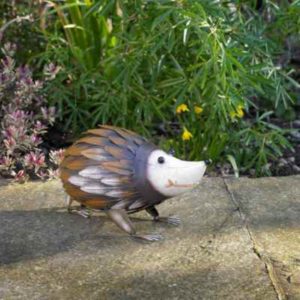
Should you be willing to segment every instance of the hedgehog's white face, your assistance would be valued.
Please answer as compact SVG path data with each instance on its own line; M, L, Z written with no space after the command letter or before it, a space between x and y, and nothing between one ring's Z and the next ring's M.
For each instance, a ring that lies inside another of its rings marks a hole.
M154 150L148 157L147 177L154 189L165 196L170 197L178 195L192 188L199 183L206 169L206 163L203 161L194 162L188 161L183 161L176 158L172 156L161 150Z

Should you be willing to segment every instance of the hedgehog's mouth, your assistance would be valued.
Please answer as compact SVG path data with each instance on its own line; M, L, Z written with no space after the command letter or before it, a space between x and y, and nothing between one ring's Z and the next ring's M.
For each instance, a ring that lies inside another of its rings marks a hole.
M198 186L198 183L186 184L178 184L175 180L175 182L170 179L168 179L168 183L165 186L168 188L174 187L185 188L192 188L196 186L197 184Z
M182 170L185 169L189 169L192 167L188 166L179 166L181 167L175 166L166 166L165 169L169 169L173 170L174 169L178 170L178 169ZM148 163L147 165L150 166L157 166L157 164Z

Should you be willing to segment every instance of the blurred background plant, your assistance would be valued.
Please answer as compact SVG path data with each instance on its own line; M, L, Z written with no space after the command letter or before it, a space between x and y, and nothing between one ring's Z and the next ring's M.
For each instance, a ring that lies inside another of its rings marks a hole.
M13 0L11 1L0 1L0 44L3 45L8 42L18 45L16 52L17 52L14 58L18 64L25 64L34 55L45 49L45 41L36 22L39 18L40 12L40 0L33 0L29 1L25 0Z
M174 148L177 156L187 159L212 158L222 173L229 162L235 174L241 173L256 176L298 173L300 164L299 149L299 88L299 30L300 1L240 1L189 1L150 1L86 0L44 1L40 0L30 9L37 22L33 25L42 50L32 53L29 60L42 75L43 65L51 63L59 68L59 73L42 87L50 106L57 107L56 132L66 131L74 138L84 130L104 122L129 128L149 137L166 149ZM280 173L282 164L290 164L289 170ZM290 158L291 164L284 157Z

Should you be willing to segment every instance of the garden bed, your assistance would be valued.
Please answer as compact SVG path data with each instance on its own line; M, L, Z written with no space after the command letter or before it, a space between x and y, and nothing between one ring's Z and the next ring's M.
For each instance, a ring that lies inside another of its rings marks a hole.
M117 1L83 1L70 0L65 2L32 1L1 3L0 30L1 49L0 104L1 131L0 136L0 176L9 177L22 182L30 178L49 179L57 176L57 167L62 156L61 149L71 144L84 130L103 124L125 127L145 136L167 151L174 149L176 156L188 160L212 159L214 163L208 172L213 176L225 176L232 173L254 177L299 174L300 167L299 154L299 100L299 20L300 8L299 1L246 3L201 1L164 1L121 3Z

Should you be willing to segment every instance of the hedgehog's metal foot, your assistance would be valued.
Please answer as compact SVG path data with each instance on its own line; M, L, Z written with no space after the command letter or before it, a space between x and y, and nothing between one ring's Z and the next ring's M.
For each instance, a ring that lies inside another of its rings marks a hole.
M156 208L153 206L146 208L146 211L153 217L153 221L158 222L162 222L173 225L178 226L181 222L180 218L177 216L164 217L160 217L158 212Z
M163 222L176 226L180 225L181 223L181 221L179 217L177 216L172 216L168 217L160 217L156 220L155 218L154 221Z
M67 202L67 209L68 213L72 214L76 214L81 216L85 218L89 218L91 217L91 213L90 210L85 207L87 206L82 205L81 204L79 208L70 207L73 201L74 200L70 197L68 197Z
M91 216L91 214L89 210L84 207L85 208L68 208L68 212L71 214L76 214L81 216L85 218L90 218Z
M131 237L144 240L154 242L152 241L157 241L162 239L162 236L158 234L149 235L145 235L137 234L135 229L134 229L133 225L124 209L112 209L108 211L107 212L108 216L115 222L117 226L126 232L131 235Z

